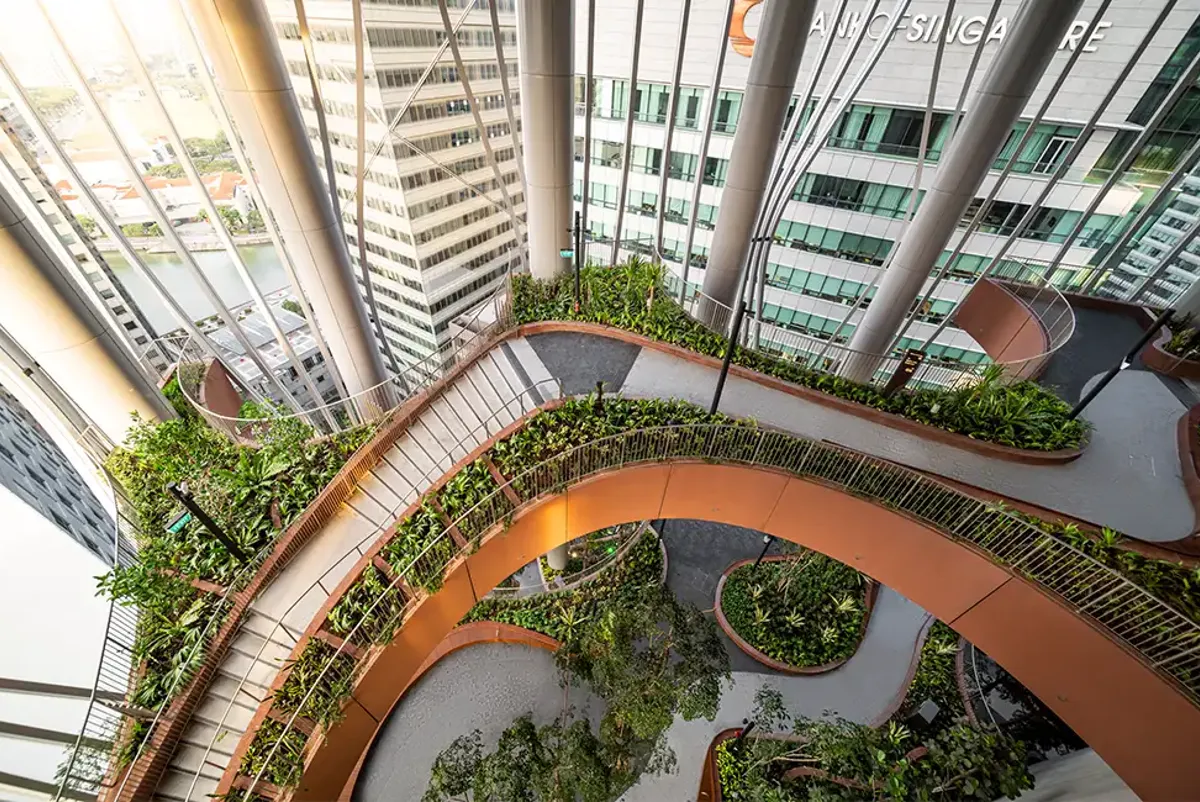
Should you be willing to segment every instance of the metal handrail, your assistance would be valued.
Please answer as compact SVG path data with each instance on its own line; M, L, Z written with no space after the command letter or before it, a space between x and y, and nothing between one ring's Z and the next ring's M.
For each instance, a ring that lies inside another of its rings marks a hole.
M417 572L436 567L439 576L451 565L477 550L485 536L510 518L512 509L501 502L512 491L529 503L546 494L558 494L574 482L616 468L686 459L747 464L779 470L829 485L915 517L953 541L977 551L1054 596L1080 616L1085 617L1195 703L1200 704L1200 625L1097 560L998 506L980 500L917 471L838 446L757 427L721 424L694 424L625 431L572 448L522 472L499 487L444 528L380 593L331 655L286 723L245 792L250 795L322 681L381 603L394 596L401 582L420 589ZM461 548L455 547L451 532L469 519L478 526L477 533ZM408 599L388 622L389 629L403 624L405 614L423 599L419 592ZM451 556L437 566L421 566L422 561L449 544ZM487 516L481 521L473 517L482 512Z
M477 344L480 337L491 333L473 330L486 310L495 307L498 318L502 318L509 293L506 281L490 296L479 303L461 324L462 330L473 335L464 341L449 342L396 375L346 398L306 408L301 412L254 418L230 417L206 408L199 399L197 389L190 388L180 375L179 387L184 397L213 428L223 432L236 442L252 444L257 440L252 435L279 421L305 420L319 433L330 434L382 419L406 400L435 382L451 366L461 361L461 355ZM196 354L197 346L189 337L181 352L180 365L199 363L205 354ZM323 420L313 420L320 414ZM331 417L336 423L328 422Z
M1075 315L1065 297L1054 287L1040 283L1029 270L1030 277L1006 275L999 278L1022 286L1037 288L1034 296L1027 304L1018 291L1009 291L1028 307L1048 337L1048 348L1043 353L1019 360L970 364L933 357L924 360L910 380L913 386L952 388L976 384L988 368L995 365L1003 367L1008 378L1022 378L1027 368L1044 362L1070 339L1075 329ZM836 374L840 368L856 359L866 359L878 365L870 383L877 386L887 383L904 357L898 354L882 355L858 351L845 345L787 329L762 320L758 334L751 337L748 326L744 326L740 340L741 346L771 358L798 363L817 372ZM727 305L701 292L683 293L685 311L698 322L723 335L727 336L734 311ZM1035 305L1045 289L1052 293L1044 314ZM669 274L666 278L668 285L677 280ZM1052 322L1048 322L1051 311L1057 311ZM668 292L673 296L680 295L668 286Z
M534 596L561 594L575 589L581 585L589 583L622 559L651 527L649 521L644 521L621 524L616 528L629 527L628 533L620 533L616 536L622 538L620 545L612 554L608 554L599 562L574 574L558 577L562 583L559 587L544 586L544 590L535 590L522 594L523 588L502 587L498 586L488 593L487 598L502 599L528 598Z
M379 537L382 532L393 526L398 514L407 508L401 497L401 503L388 511L390 519L364 536L350 549L332 561L327 569L295 598L284 612L277 617L273 627L266 633L252 633L264 640L242 675L225 708L193 776L185 800L191 800L200 776L200 772L220 737L225 724L248 680L250 673L255 669L268 645L281 630L293 640L284 623L290 613L314 590L319 588L328 593L325 582L353 554L364 555L363 546ZM563 385L559 379L551 378L532 383L501 402L493 413L473 427L459 419L468 428L466 434L436 457L428 455L434 465L422 475L413 489L418 491L418 501L436 478L445 472L439 466L444 458L455 464L454 453L460 449L469 453L471 449L464 449L464 444L477 442L475 435L481 432L486 436L488 424L496 421L504 411L511 412L512 403L520 403L521 414L525 414L524 399L545 388L554 388L558 398L563 398Z

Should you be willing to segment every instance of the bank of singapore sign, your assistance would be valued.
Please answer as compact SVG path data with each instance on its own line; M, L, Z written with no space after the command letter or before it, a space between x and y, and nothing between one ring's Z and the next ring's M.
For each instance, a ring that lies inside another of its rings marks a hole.
M986 44L1002 42L1008 32L1009 18L997 17L988 31L986 17L958 15L948 19L939 14L905 13L897 24L893 37L912 42L936 43L939 36L945 36L947 44L975 45L986 38ZM878 11L867 20L862 12L847 12L833 31L833 16L822 10L815 15L810 31L810 37L816 35L823 37L833 34L841 38L856 36L861 25L867 23L867 38L878 41L890 23L890 14ZM1106 29L1112 27L1110 22L1100 21L1084 42L1088 21L1075 20L1060 44L1059 49L1073 50L1082 47L1083 52L1096 52L1098 42L1104 39ZM737 0L730 26L729 37L734 51L749 58L752 54L755 40L745 33L745 18L750 9L764 0Z

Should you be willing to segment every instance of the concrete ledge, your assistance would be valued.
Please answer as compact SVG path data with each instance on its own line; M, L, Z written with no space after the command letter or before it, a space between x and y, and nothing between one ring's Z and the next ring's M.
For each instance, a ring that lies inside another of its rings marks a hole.
M743 638L729 623L722 609L722 595L727 578L734 572L745 565L754 563L753 559L743 559L735 562L726 568L718 582L715 594L714 612L718 625L729 639L740 649L753 659L763 665L781 673L797 675L813 675L830 672L838 668L848 661L857 651L865 637L878 592L878 584L868 578L863 595L864 614L854 648L848 655L828 663L814 666L798 666L776 660L759 650ZM763 562L780 562L795 558L785 555L774 555L763 558Z
M730 373L782 392L896 429L981 455L1010 462L1041 465L1065 464L1079 458L1083 449L1067 449L1045 452L1010 447L975 439L928 425L792 383L734 364L730 368ZM570 321L546 321L521 325L517 335L522 336L553 332L569 332L608 337L655 350L692 363L720 370L721 360L618 328L596 324Z

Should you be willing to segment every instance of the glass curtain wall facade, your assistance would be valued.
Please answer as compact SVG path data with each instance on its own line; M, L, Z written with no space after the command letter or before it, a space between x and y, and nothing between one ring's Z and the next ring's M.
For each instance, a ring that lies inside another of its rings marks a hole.
M386 341L384 345L401 365L419 362L451 339L450 321L495 291L509 267L518 264L515 233L467 99L462 80L469 82L504 182L521 218L525 206L508 106L520 120L514 1L497 0L503 51L512 95L505 97L487 2L475 2L456 35L466 74L461 76L448 47L437 57L446 35L437 0L363 0L364 95L366 172L362 178L363 218L361 227L374 304ZM361 285L357 196L358 118L352 2L345 0L305 4L328 138L323 142L299 21L293 1L272 0L268 5L319 164L329 175L323 154L328 143L345 238ZM448 0L451 20L457 22L469 3ZM436 62L422 82L427 67L436 56Z
M834 118L831 105L820 121L830 126L807 172L796 182L769 254L762 320L819 337L831 337L861 292L867 291L906 226L939 30L947 36L917 203L931 182L953 129L956 103L977 47L983 46L973 83L982 79L1020 3L1002 1L991 32L983 30L991 2L959 2L949 26L942 21L945 3L913 1L878 63L842 114ZM750 59L729 51L714 113L708 153L698 153L713 69L710 42L720 37L725 4L693 7L687 37L696 44L685 55L671 153L664 157L665 119L674 63L674 45L661 38L643 43L637 88L629 92L630 32L635 0L620 0L597 15L588 200L590 236L604 241L616 236L617 203L626 203L621 247L651 254L658 207L664 206L662 253L677 276L689 259L688 285L701 286ZM1150 16L1137 0L1114 0L1090 39L1081 37L1098 4L1086 3L1022 118L1013 129L939 264L943 266L1007 164L1013 162L975 231L968 235L944 280L920 307L898 347L919 347L968 291L979 273L1004 244L1083 131L1083 122L1101 105L1105 91L1148 28ZM1138 63L1149 69L1135 73L1109 105L1072 164L992 273L996 278L1035 282L1066 242L1066 251L1051 278L1061 289L1079 289L1131 216L1144 192L1133 170L1107 192L1068 244L1066 240L1099 192L1101 159L1138 131L1134 106L1156 108L1147 98L1179 75L1191 59L1200 1L1179 2ZM837 2L819 3L797 86L802 87L827 36L836 37L830 57L804 110L805 124L829 86L836 65L862 25L861 10L851 2L840 25L833 27ZM988 359L967 333L948 326L927 350L931 356L974 362ZM883 9L869 22L864 40L834 98L839 100L887 22ZM624 115L631 104L634 114L628 197L619 199ZM1075 47L1084 50L1040 122L1032 117ZM702 181L692 253L683 254L693 185ZM577 22L576 75L585 75L586 17ZM576 197L582 202L584 142L576 136ZM577 134L583 130L585 77L576 81ZM678 3L662 12L662 25L678 32ZM753 38L762 12L756 8L746 15L746 30ZM840 329L838 340L849 339L861 309ZM661 170L668 170L667 198L658 198ZM1168 119L1192 114L1186 97ZM1173 148L1196 141L1173 129Z

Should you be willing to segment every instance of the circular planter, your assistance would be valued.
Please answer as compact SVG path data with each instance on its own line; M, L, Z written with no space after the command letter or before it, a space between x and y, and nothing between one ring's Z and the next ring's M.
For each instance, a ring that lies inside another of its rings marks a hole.
M1183 380L1200 380L1200 361L1181 358L1169 353L1165 349L1171 338L1171 333L1164 327L1143 349L1140 355L1143 362L1149 369L1160 374Z
M864 613L857 641L854 650L847 656L825 664L804 667L791 665L777 660L762 652L749 643L734 630L724 615L721 604L723 591L727 578L735 571L743 566L755 562L749 558L733 562L723 573L716 587L714 611L718 624L726 636L740 649L756 661L778 672L796 675L812 675L826 673L840 667L856 653L865 636L878 591L878 583L868 578L864 596ZM763 562L772 562L785 561L794 558L784 555L776 555L763 558Z

